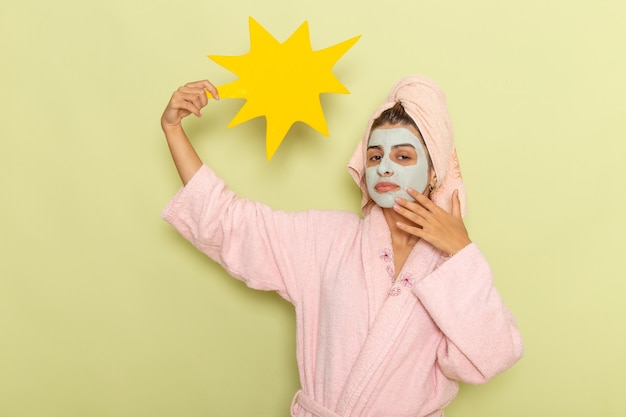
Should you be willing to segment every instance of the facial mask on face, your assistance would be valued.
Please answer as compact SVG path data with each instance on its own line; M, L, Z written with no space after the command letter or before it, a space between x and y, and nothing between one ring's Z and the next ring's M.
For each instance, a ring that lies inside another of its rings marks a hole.
M429 177L429 164L425 149L419 138L406 128L400 128L382 129L378 128L373 131L370 136L368 147L379 146L382 150L383 154L377 165L366 168L365 176L368 192L375 203L384 208L391 208L395 203L395 198L400 197L411 201L415 201L405 190L411 188L421 193L425 192ZM417 164L405 166L391 160L391 153L395 146L408 144L414 146L417 156ZM400 189L385 191L385 182L389 185L386 189L391 188L391 184L396 184Z

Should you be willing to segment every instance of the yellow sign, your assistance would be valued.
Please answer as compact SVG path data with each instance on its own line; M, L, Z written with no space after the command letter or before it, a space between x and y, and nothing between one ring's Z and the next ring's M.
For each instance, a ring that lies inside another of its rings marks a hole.
M313 52L311 47L308 26L306 20L284 43L280 43L255 20L251 17L249 21L250 35L250 52L240 56L223 56L209 55L209 58L239 76L238 80L218 87L220 98L245 98L246 102L227 127L231 127L260 116L266 116L266 150L267 160L271 159L292 125L298 121L304 122L327 137L328 130L319 98L320 93L350 93L332 73L332 68L338 60L361 36L358 36L324 49Z

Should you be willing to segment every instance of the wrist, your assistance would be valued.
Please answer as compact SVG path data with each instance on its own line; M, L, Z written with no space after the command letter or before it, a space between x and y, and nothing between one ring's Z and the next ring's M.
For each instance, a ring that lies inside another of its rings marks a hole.
M468 240L461 242L449 251L448 252L446 258L448 259L452 257L462 250L464 249L472 243L472 241L468 239Z
M171 124L164 121L161 122L161 127L163 131L166 135L174 134L184 132L184 131L181 124L179 123L175 124Z

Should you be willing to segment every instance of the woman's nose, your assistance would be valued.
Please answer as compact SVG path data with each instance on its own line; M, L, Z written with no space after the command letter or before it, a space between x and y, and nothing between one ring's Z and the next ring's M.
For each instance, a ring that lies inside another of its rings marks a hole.
M391 161L387 158L383 158L380 163L378 167L378 174L381 176L390 176L394 173L391 165Z

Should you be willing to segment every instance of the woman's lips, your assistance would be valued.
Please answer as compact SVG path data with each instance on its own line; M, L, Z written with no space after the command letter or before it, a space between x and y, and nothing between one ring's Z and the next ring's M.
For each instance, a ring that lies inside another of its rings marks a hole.
M400 189L400 186L394 183L388 182L380 182L375 185L374 189L379 193L385 193L391 191L396 191Z

